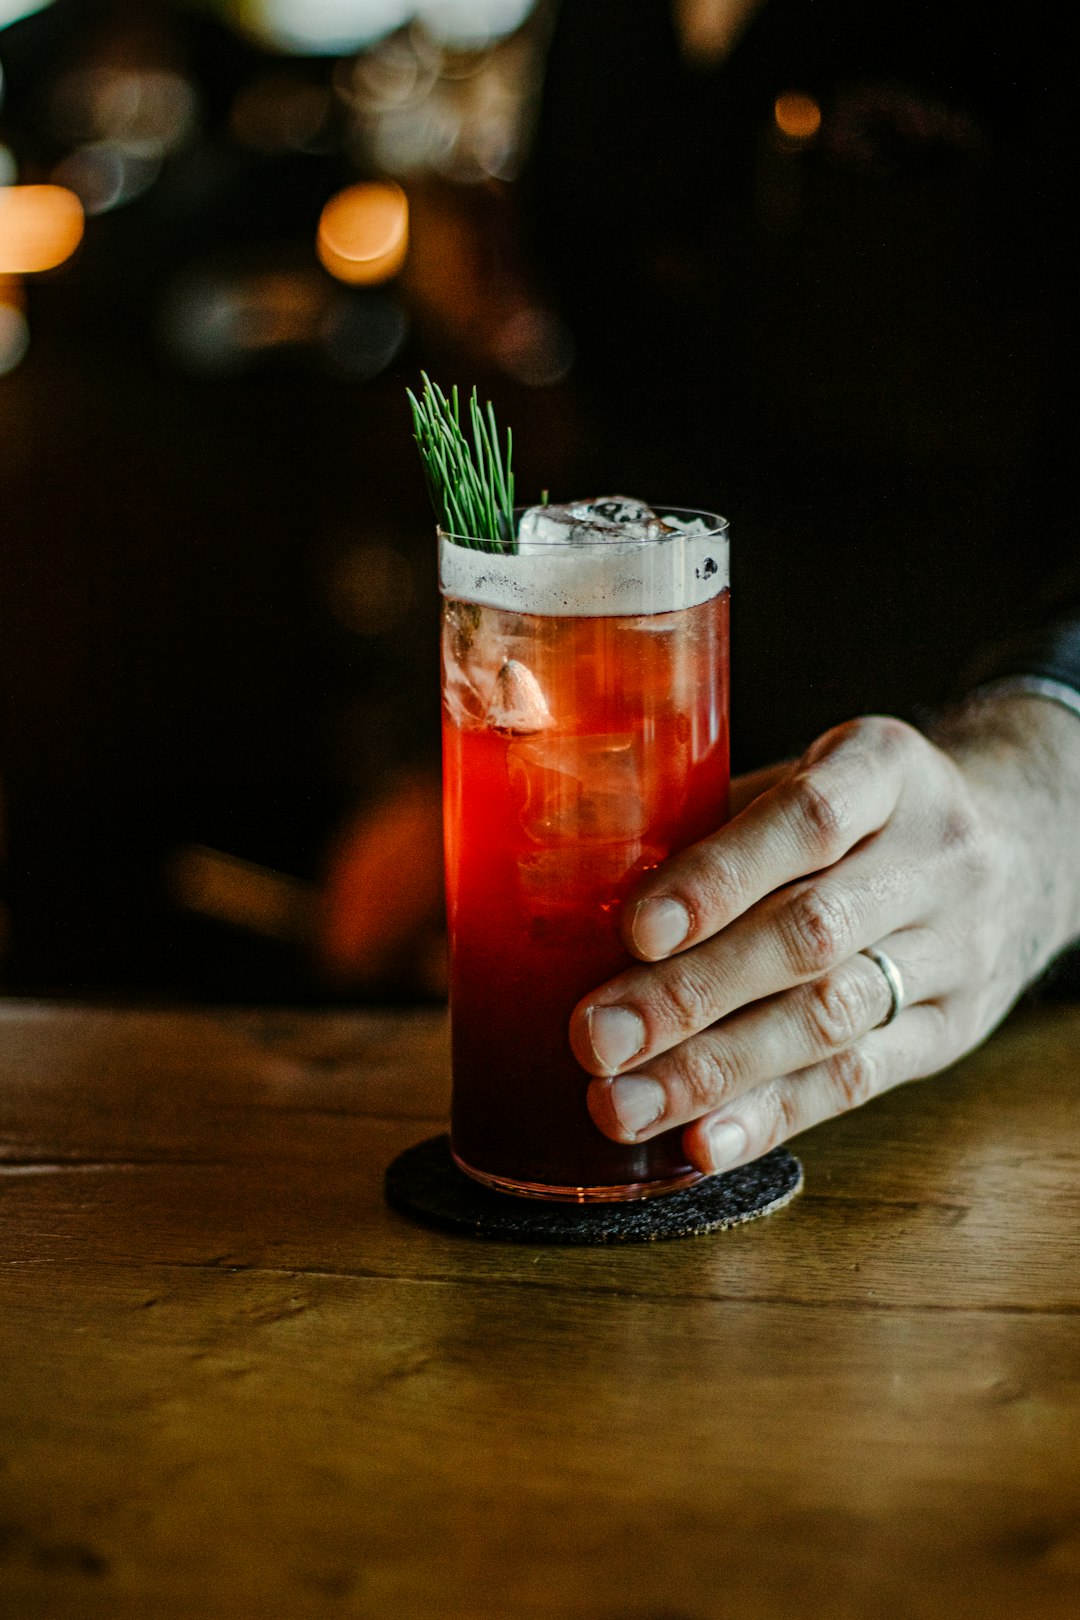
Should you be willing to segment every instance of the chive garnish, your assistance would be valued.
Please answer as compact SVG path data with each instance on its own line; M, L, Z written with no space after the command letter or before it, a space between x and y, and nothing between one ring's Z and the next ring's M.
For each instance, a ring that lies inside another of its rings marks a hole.
M487 543L514 544L514 477L512 469L512 436L508 428L504 455L501 449L493 407L481 408L475 387L468 402L472 443L462 430L460 402L456 385L448 396L422 371L423 389L419 398L407 389L416 441L419 449L428 491L438 522L458 539L479 549L487 549Z

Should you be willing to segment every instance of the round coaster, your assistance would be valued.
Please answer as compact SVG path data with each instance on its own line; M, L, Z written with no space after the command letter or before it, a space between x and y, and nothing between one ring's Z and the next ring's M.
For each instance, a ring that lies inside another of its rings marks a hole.
M385 1173L385 1192L388 1203L401 1213L473 1236L520 1243L592 1245L647 1242L708 1234L771 1213L787 1204L803 1186L802 1164L788 1151L779 1147L749 1165L710 1178L681 1191L626 1203L561 1204L491 1192L462 1173L453 1162L445 1133L412 1146L396 1158Z

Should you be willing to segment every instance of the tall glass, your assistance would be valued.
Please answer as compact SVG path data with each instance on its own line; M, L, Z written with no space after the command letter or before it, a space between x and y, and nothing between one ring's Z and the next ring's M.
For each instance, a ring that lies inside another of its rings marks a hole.
M669 855L712 832L726 818L729 774L728 709L728 536L723 518L669 510L659 515L699 521L701 532L632 543L476 546L440 531L445 825L453 1068L452 1149L459 1167L487 1186L523 1196L578 1202L637 1199L689 1185L700 1176L684 1158L677 1129L632 1147L611 1142L593 1123L585 1107L588 1077L570 1052L568 1021L577 1000L631 963L619 935L620 910L631 886Z

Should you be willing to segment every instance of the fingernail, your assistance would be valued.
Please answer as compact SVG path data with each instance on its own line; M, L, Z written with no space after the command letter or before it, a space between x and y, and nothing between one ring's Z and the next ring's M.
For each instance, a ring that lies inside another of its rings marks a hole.
M597 1063L611 1074L643 1049L645 1042L645 1026L640 1016L628 1008L618 1006L590 1007L586 1014L586 1024L590 1043Z
M745 1154L748 1144L747 1134L743 1127L734 1121L719 1121L709 1126L706 1133L706 1139L713 1170L721 1170L730 1165Z
M629 1077L618 1078L612 1082L610 1090L612 1106L620 1125L628 1135L635 1136L658 1120L664 1112L666 1105L666 1094L663 1087L656 1081L642 1077Z
M640 901L635 908L631 923L631 935L634 945L642 955L652 959L664 957L684 942L690 930L691 920L687 908L680 901L669 898L653 898Z

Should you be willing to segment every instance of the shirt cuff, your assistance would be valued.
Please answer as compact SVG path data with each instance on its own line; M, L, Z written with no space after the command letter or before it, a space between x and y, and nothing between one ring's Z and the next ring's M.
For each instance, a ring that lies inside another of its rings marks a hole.
M974 695L980 697L1015 695L1034 695L1050 700L1064 707L1080 719L1080 691L1068 684L1048 677L1033 674L1004 676L980 685Z

